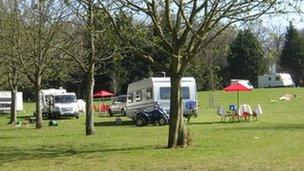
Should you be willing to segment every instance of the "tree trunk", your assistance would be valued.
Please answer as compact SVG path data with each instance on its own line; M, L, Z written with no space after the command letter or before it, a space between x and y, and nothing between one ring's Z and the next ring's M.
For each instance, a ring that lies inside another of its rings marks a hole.
M184 124L182 107L181 88L181 77L173 75L172 74L170 78L171 80L171 90L170 111L170 116L169 131L168 148L183 147L185 146L185 131Z
M10 120L8 124L10 124L15 125L17 121L17 117L16 106L16 101L17 91L17 87L14 87L11 92L11 98L12 96L11 101L11 115Z
M95 133L93 117L93 97L94 83L95 63L95 44L94 25L94 15L93 2L94 1L90 0L88 2L88 6L87 11L88 9L88 14L87 27L89 35L90 36L88 42L88 48L90 51L88 58L89 63L88 70L86 76L87 76L86 101L86 135L94 135Z
M93 98L94 80L94 64L92 64L88 72L87 77L86 100L86 135L94 135L95 133L93 117Z
M36 118L36 129L39 129L43 127L43 120L41 108L41 97L40 93L41 83L41 76L37 76L36 81L35 89L36 101L36 110L35 114Z
M12 75L13 73L11 80L11 86L10 84L11 90L11 112L10 110L11 115L10 120L8 124L10 124L15 125L17 121L17 117L16 104L16 98L18 89L17 84L17 67L13 67L13 70Z

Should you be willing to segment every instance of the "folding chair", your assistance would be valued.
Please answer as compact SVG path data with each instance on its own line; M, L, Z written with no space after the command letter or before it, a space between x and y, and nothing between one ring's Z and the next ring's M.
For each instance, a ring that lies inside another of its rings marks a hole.
M229 120L233 119L230 117L232 116L231 113L229 113L225 110L223 106L221 106L217 108L217 113L221 118L221 122L225 121L227 117L228 119L229 117Z
M260 105L258 104L257 104L253 111L252 117L253 115L253 120L258 120L258 115L259 117L262 113L262 109Z
M238 115L243 118L244 118L245 121L249 121L250 114L251 116L253 113L250 106L246 104L244 104L240 106L238 111Z

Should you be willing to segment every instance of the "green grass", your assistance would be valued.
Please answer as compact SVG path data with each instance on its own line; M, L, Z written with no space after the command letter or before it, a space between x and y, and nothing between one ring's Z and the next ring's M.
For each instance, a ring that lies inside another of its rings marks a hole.
M7 125L8 116L0 116L0 170L119 170L304 170L304 88L281 88L279 89L257 89L252 92L240 93L240 102L252 105L261 104L264 113L258 121L226 123L220 123L214 109L208 109L209 92L199 92L200 113L198 118L193 119L187 127L191 134L193 141L193 145L184 149L165 149L167 141L168 127L150 126L138 128L126 118L123 119L123 125L114 125L115 117L105 117L95 116L96 136L84 136L84 123L85 119L83 115L78 119L69 119L59 120L59 127L48 127L48 120L44 121L44 128L40 130L34 129L34 124L27 127L17 128ZM217 91L219 105L227 106L236 102L236 93ZM276 99L285 93L298 94L300 97L289 102L271 101ZM29 103L25 105L26 112L21 115L20 120L32 113L34 105Z

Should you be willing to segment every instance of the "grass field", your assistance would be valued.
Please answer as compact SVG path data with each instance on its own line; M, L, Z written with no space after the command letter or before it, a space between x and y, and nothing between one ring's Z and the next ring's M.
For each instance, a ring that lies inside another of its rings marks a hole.
M0 116L0 170L132 170L304 170L304 88L280 88L278 89L257 89L251 92L240 93L240 102L252 105L259 104L263 107L263 114L258 121L226 123L220 123L215 109L208 109L209 92L199 92L200 113L199 117L191 120L187 127L191 134L193 141L193 145L184 149L165 149L167 141L168 126L150 126L138 128L125 117L121 125L115 125L113 117L105 117L95 116L96 136L84 136L84 118L83 114L78 120L73 118L60 120L58 127L48 127L48 121L44 121L44 128L40 130L34 129L34 124L27 127L17 128L7 125L8 116ZM219 91L217 92L219 104L225 106L236 102L236 93L230 93ZM287 102L273 101L285 93L298 94L299 98ZM33 104L27 102L25 106L26 112L20 115L20 121L33 112Z

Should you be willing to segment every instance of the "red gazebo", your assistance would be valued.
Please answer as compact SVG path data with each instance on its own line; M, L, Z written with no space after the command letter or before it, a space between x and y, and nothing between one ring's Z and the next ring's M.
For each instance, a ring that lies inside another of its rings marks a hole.
M101 91L96 91L98 92L94 93L93 97L98 97L96 98L100 97L102 98L105 97L109 97L114 96L114 94L108 91L104 90L99 90Z
M100 115L101 113L102 112L106 112L108 110L109 106L109 105L103 103L103 101L105 97L110 97L115 95L111 92L105 90L102 90L95 92L93 95L94 98L101 98L101 103L97 106L95 107L94 105L95 110L99 111Z

